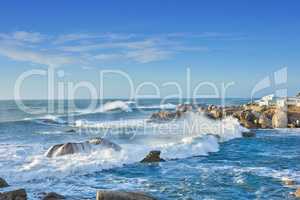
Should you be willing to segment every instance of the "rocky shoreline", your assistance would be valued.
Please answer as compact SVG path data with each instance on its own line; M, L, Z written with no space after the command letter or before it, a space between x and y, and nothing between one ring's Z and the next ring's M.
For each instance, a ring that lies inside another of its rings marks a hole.
M240 106L231 106L223 107L215 105L208 105L207 107L195 106L190 104L178 105L175 112L167 111L160 111L152 114L149 121L158 122L162 122L174 120L181 118L185 113L190 112L201 113L214 120L219 120L226 117L231 116L235 118L239 121L241 125L249 129L262 129L285 128L300 128L300 108L295 106L288 106L284 108L275 106L260 106L254 103L251 103Z

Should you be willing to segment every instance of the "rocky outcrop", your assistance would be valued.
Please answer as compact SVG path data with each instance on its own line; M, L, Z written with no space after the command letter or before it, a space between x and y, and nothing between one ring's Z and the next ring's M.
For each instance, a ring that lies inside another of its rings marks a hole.
M133 192L114 191L99 190L101 191L97 191L96 200L154 200L156 199L152 197L143 193Z
M43 200L61 200L65 199L65 197L59 194L52 192L48 193L46 193L42 199Z
M162 152L158 151L151 151L141 162L141 163L145 163L160 162L164 162L165 160L161 158L160 157L160 153Z
M299 188L294 192L294 196L298 198L300 198L300 188Z
M166 121L170 121L178 118L182 116L181 115L182 113L178 111L177 112L161 111L159 112L153 113L150 118L151 121L157 122Z
M287 118L287 112L284 111L280 109L277 109L272 118L272 127L275 128L287 128L288 121Z
M52 157L61 156L65 155L78 153L89 152L92 150L93 146L99 145L99 146L107 148L111 148L117 151L118 151L122 150L120 146L105 139L101 138L97 138L85 142L77 143L68 143L55 145L49 148L46 154L46 156L51 158Z
M25 190L23 189L19 189L17 190L6 192L0 193L0 200L27 200L27 195Z
M4 179L0 178L0 188L6 187L10 186L8 184Z
M263 113L263 114L260 115L258 122L261 128L265 129L272 128L272 120L270 118L269 119L267 115Z

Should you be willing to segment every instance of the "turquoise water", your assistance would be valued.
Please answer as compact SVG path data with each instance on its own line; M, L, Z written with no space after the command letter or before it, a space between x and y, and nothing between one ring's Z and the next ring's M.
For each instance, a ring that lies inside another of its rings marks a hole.
M125 107L117 103L118 111L107 110L103 109L103 102L98 102L100 109L88 112L82 112L70 107L65 103L65 111L69 111L73 117L67 118L65 114L57 113L33 115L20 111L12 101L0 101L0 177L5 178L11 186L4 190L10 190L16 188L25 188L30 199L39 199L42 192L56 192L64 195L71 199L95 199L96 189L120 189L130 191L144 191L160 199L279 199L295 199L290 193L295 190L295 186L285 186L281 183L283 178L289 178L300 182L300 131L296 129L284 130L256 130L257 136L253 138L240 138L241 129L233 118L223 122L216 122L197 115L191 115L185 120L191 120L199 124L207 124L206 128L194 131L197 135L187 135L187 130L182 126L184 121L172 122L170 127L162 127L158 124L151 123L145 125L144 121L154 112L164 108L172 110L179 101L175 100L165 102L165 106L159 106L160 100L144 100L133 106ZM43 156L48 148L55 144L67 142L78 142L87 140L98 136L105 137L119 144L122 148L122 152L116 152L110 149L98 149L92 152L64 156L50 159ZM157 149L162 151L162 157L168 161L156 164L142 164L138 162L151 150ZM27 101L26 105L35 109L47 108L47 101ZM218 99L198 100L200 105L215 104L221 103ZM241 104L249 101L244 99L227 99L227 104ZM82 109L89 103L83 100L76 102ZM225 127L224 132L215 127L221 124ZM71 128L77 128L77 132L66 132ZM102 127L95 132L94 127ZM221 140L211 135L218 135ZM88 128L81 128L83 124Z

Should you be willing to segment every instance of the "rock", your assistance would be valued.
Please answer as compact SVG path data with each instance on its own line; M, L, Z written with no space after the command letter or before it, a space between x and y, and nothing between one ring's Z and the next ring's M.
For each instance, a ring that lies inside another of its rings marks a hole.
M294 185L297 183L295 181L289 178L285 177L284 178L283 176L282 181L285 185Z
M61 144L55 145L49 148L46 154L46 156L51 158L52 157L61 156L65 155L78 153L89 152L92 150L93 146L98 146L98 145L103 147L110 148L114 149L114 150L118 151L122 150L120 146L105 139L101 138L97 138L85 142L77 143L71 143Z
M180 104L176 106L176 111L183 112L184 113L185 112L192 111L193 110L193 106L189 104Z
M218 108L211 110L210 112L213 118L217 119L221 119L223 115L222 109Z
M267 115L263 114L261 116L260 114L259 120L258 122L262 129L263 128L272 128L272 120L267 117Z
M150 116L151 121L170 121L180 117L182 113L178 111L177 112L161 111L160 112L154 113Z
M300 198L300 188L298 188L295 192L295 194L294 192L295 197Z
M114 191L109 191L101 190L102 191L97 191L96 200L154 200L156 199L152 197L143 193L133 192Z
M8 184L4 179L0 178L0 188L6 187L10 186Z
M248 132L242 132L242 136L245 137L255 137L256 136L255 132L250 131Z
M75 133L76 131L76 130L72 128L70 129L66 129L65 132L70 133Z
M160 153L162 152L158 151L151 151L141 162L141 163L145 163L158 162L164 162L165 160L161 158L160 157Z
M27 200L27 195L25 190L23 189L19 189L17 190L1 193L0 194L0 200Z
M44 200L60 200L65 199L65 197L59 194L52 192L48 193L41 199Z
M274 114L272 120L272 127L275 128L286 128L288 123L287 117L287 113L282 110L277 110Z

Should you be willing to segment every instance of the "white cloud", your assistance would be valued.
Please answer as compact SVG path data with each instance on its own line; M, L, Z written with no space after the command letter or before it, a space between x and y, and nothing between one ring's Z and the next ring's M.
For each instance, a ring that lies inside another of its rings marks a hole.
M117 62L129 61L139 63L145 63L167 59L177 54L185 52L204 52L211 50L207 47L198 45L193 42L193 46L188 38L199 37L222 37L222 34L209 32L199 33L173 33L152 35L138 34L103 33L99 34L83 33L77 33L58 35L46 35L36 32L19 31L10 33L0 33L0 54L14 60L53 66L59 66L71 63L76 63L80 66L87 66L110 62Z

